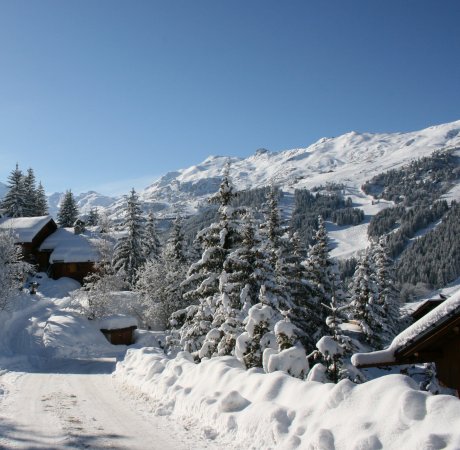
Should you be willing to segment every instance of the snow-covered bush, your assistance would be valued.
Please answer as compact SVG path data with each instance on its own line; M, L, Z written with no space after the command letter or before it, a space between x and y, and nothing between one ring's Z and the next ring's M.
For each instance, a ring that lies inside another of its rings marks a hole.
M271 348L276 349L276 337L272 330L277 317L277 314L271 306L259 303L250 308L248 315L247 322L245 327L246 331L237 337L235 355L247 368L256 367L262 367L262 359L263 353L266 348Z
M0 311L8 308L16 295L23 284L27 274L33 272L33 267L22 260L22 255L19 246L15 245L14 236L11 231L4 230L0 230Z

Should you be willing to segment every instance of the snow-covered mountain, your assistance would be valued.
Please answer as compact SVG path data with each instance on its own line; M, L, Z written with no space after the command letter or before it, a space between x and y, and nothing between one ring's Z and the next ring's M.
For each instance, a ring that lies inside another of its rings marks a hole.
M0 182L0 199L3 198L6 193L8 189L6 185L5 184Z
M177 208L185 214L193 214L205 203L206 199L218 189L224 166L227 161L231 162L230 176L238 190L260 187L274 183L286 192L299 188L310 188L330 182L343 183L350 195L358 193L362 183L377 174L392 168L398 167L414 159L429 155L435 150L445 148L460 147L460 121L450 123L434 126L418 131L406 133L381 133L377 134L350 132L335 138L323 138L308 147L276 152L260 149L248 158L239 158L219 156L210 156L201 163L191 167L168 173L140 193L140 198L148 205L153 205L159 217L167 217L175 214ZM120 199L110 208L115 215L122 203Z
M75 195L75 199L78 207L81 214L87 214L91 209L96 207L102 209L107 208L114 204L117 199L116 197L111 197L100 194L94 191L90 191L88 192ZM49 213L56 218L58 212L60 203L64 197L65 193L54 193L48 196Z

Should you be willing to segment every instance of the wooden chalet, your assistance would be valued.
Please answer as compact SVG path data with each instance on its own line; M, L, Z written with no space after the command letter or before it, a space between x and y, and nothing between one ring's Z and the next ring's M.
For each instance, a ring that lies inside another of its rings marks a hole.
M47 271L49 276L55 279L63 277L70 277L82 283L84 278L91 272L94 271L95 264L98 260L98 253L94 245L98 238L96 234L87 231L76 234L73 228L59 228L51 235L47 237L41 245L39 250L41 259L48 267Z
M375 367L393 365L403 365L419 363L435 363L437 371L437 377L441 384L457 391L458 396L460 392L460 288L456 293L433 309L396 337L388 349L366 354L357 354L352 356L352 363L359 368Z
M0 218L0 229L5 230L9 230L13 233L16 244L20 244L24 260L37 266L40 271L46 271L48 262L42 259L39 250L42 243L52 234L57 230L57 225L51 216L40 216L38 217Z
M446 300L446 296L440 293L438 298L431 298L427 300L422 303L411 313L411 316L415 322L427 314Z

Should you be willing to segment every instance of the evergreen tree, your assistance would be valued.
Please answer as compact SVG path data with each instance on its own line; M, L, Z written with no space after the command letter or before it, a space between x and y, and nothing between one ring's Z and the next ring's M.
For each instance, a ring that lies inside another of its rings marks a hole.
M97 207L93 208L91 208L87 218L86 222L88 226L97 226L99 223L99 215Z
M220 293L219 288L219 279L223 269L225 259L232 248L237 244L239 239L238 230L238 212L230 205L236 194L229 178L227 166L218 193L211 198L210 202L219 203L219 220L197 234L197 239L201 245L203 251L201 259L190 266L186 279L183 283L185 291L184 298L188 301L193 303L180 316L186 321L182 324L177 319L179 315L175 316L176 327L182 325L180 331L180 341L183 349L196 353L202 346L207 334L211 329L215 311L222 299L218 298Z
M48 205L46 196L45 191L43 187L41 182L39 182L36 192L36 205L35 212L37 216L44 216L48 214Z
M367 249L365 253L359 261L349 288L350 298L350 318L358 322L368 342L375 348L381 347L381 343L379 335L381 328L381 322L382 310L375 300L375 286L371 263L371 250Z
M281 319L281 315L270 306L272 299L268 296L264 284L261 288L259 297L260 302L250 308L246 322L245 329L246 331L239 335L236 341L235 355L248 369L254 367L263 367L263 354L266 348L277 349L276 337L273 331L275 323Z
M376 289L376 300L381 309L383 315L382 320L382 326L381 339L384 344L389 344L396 334L400 331L399 318L399 293L396 287L395 275L394 273L393 262L389 256L386 244L386 239L383 235L374 247L373 259L375 274L374 274Z
M31 217L39 215L37 209L37 203L38 197L37 192L36 181L33 169L29 168L23 180L24 192L24 216Z
M25 196L24 177L17 163L15 168L9 176L7 184L8 190L1 204L1 206L7 216L15 218L16 217L24 217L26 209L25 200Z
M159 259L161 250L160 247L160 243L156 229L155 220L152 210L148 214L145 229L144 248L144 252L147 259Z
M77 205L71 190L67 190L61 203L57 218L60 227L72 227L77 219L79 214Z
M182 217L178 213L173 223L172 230L167 243L167 253L170 254L172 259L185 263L187 258L185 252L185 241L184 234L182 229L183 225Z
M317 332L310 338L317 339L328 332L325 326L326 313L321 304L329 304L333 296L340 305L344 302L344 294L336 262L329 257L329 250L327 232L322 218L318 216L318 229L315 236L315 242L310 248L307 259L305 262L305 276L307 281L313 290L314 296L308 304L307 313L311 320L310 330L312 331L316 328Z
M136 288L141 294L144 307L144 321L150 326L164 329L168 327L168 319L177 311L181 311L186 306L183 297L183 289L180 284L185 278L187 269L185 257L183 253L183 235L181 231L180 218L178 217L168 239L167 243L159 257L153 260L148 260L144 266L140 269ZM170 337L168 341L170 345L172 340Z
M240 246L228 254L224 262L223 270L219 279L219 292L212 324L214 328L207 335L199 357L219 355L228 355L233 354L237 336L244 331L243 321L247 314L250 307L257 302L257 297L261 286L260 271L264 264L257 246L260 241L256 236L251 212L245 214L243 227L241 233L242 241Z
M364 377L361 372L348 363L345 363L345 358L351 356L352 352L358 349L353 347L351 338L341 333L340 325L342 322L341 316L344 310L349 308L349 304L338 307L333 296L330 303L331 304L323 306L330 311L330 315L326 318L326 323L329 328L331 335L323 336L316 345L318 350L314 352L309 356L321 361L314 366L308 377L310 381L330 382L337 383L341 380L347 378L355 382L360 382L364 381Z
M126 234L119 239L116 245L113 260L114 270L121 275L125 276L127 281L130 286L134 286L138 269L144 264L146 259L144 251L143 242L145 235L142 220L142 212L137 195L133 187L129 196L125 196L126 202L125 212L122 227Z

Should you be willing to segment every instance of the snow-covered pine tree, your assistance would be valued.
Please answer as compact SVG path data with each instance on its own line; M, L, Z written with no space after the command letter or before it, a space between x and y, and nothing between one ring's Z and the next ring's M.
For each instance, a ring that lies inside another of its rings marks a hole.
M232 248L237 244L239 239L238 228L238 212L230 205L236 194L229 178L229 167L226 167L218 193L211 198L210 202L219 203L219 221L212 224L198 233L197 239L201 245L203 251L201 259L190 266L186 279L182 284L185 290L184 298L193 304L173 316L175 327L180 326L180 340L182 348L191 352L196 352L201 348L207 334L211 330L215 312L219 301L219 280L226 257ZM185 320L183 325L179 317Z
M1 207L7 216L15 218L24 216L26 207L25 202L25 197L24 178L22 172L17 163L15 169L10 174L7 181L8 190L4 198L1 203Z
M154 259L159 260L161 252L160 243L157 232L155 223L155 219L153 211L149 211L146 222L145 226L144 237L144 251L145 257L149 260Z
M379 348L383 345L380 338L380 334L382 327L382 309L375 299L375 285L371 265L372 264L371 257L372 251L368 248L359 260L354 274L349 287L350 303L350 318L358 322L368 342L375 348Z
M170 258L182 263L185 263L187 259L185 251L185 240L184 235L182 229L183 224L183 220L180 214L178 213L173 223L172 229L170 235L168 239L166 251Z
M263 367L263 352L268 348L277 349L276 337L273 331L275 323L281 319L281 315L273 308L270 305L273 299L268 295L264 285L262 285L259 296L260 302L250 308L248 314L245 327L246 331L239 335L236 341L235 355L248 369L254 367Z
M307 379L311 381L330 382L336 383L341 380L347 378L355 382L360 382L364 381L364 377L361 372L349 363L346 363L345 358L349 358L353 352L358 349L353 347L351 338L342 333L340 327L344 311L350 307L349 305L338 306L333 296L329 305L322 304L331 313L326 319L326 323L329 329L330 335L324 336L317 342L316 346L318 350L313 352L310 357L321 360L312 369Z
M24 192L24 216L31 217L38 216L37 211L37 191L35 175L33 169L29 168L23 180Z
M374 271L374 278L376 289L376 302L381 307L383 316L382 321L381 339L383 344L389 344L394 337L400 330L399 296L399 292L396 287L396 283L393 262L389 255L388 249L386 245L386 237L382 236L379 240L373 247L373 252L372 256Z
M305 350L298 340L299 331L289 319L286 313L284 319L279 321L275 324L274 331L276 337L276 341L278 345L278 349L266 348L263 354L263 364L264 370L268 373L276 371L284 371L290 375L301 379L305 378L308 372L309 366Z
M62 227L72 227L77 219L79 214L77 205L71 190L67 190L61 203L59 211L57 217L58 224Z
M91 208L87 218L86 220L86 224L89 226L97 226L99 223L99 215L97 207L92 207L94 208Z
M168 320L175 311L182 310L185 306L181 284L185 278L187 269L185 257L183 253L184 239L181 229L181 225L180 218L176 218L174 225L167 242L158 259L147 260L146 264L140 269L136 289L141 293L144 309L144 322L152 327L166 329L169 325ZM169 344L172 339L168 339Z
M36 203L35 212L36 216L44 216L48 214L48 204L46 194L41 182L39 182L36 192Z
M309 283L305 280L304 254L298 233L294 233L287 243L287 250L283 260L282 271L285 291L289 293L291 302L291 307L288 316L296 327L302 344L307 348L313 348L316 341L313 337L318 330L318 320L316 316L318 308L317 303L318 299L314 290Z
M247 211L243 218L244 222L241 232L241 246L230 252L224 262L224 267L219 279L219 297L212 325L214 327L207 335L199 356L228 355L233 354L237 336L244 331L243 321L247 314L250 307L257 302L257 298L260 286L259 270L263 265L258 247L260 240L256 237L253 219L251 212Z
M9 230L0 230L0 311L7 309L13 301L24 281L26 274L33 272L33 266L23 261L20 249L15 243L14 234Z
M313 289L317 301L312 301L309 306L312 311L311 317L316 319L317 323L315 325L319 333L312 337L316 339L328 332L324 326L326 317L326 313L321 304L330 304L333 295L339 305L345 303L345 296L339 274L337 263L329 257L329 248L327 232L323 219L320 215L318 218L318 228L314 240L314 244L310 247L307 258L304 264L305 268L305 276L306 280Z
M127 282L130 286L134 286L136 279L138 269L145 263L146 259L143 246L144 234L144 227L142 219L142 212L138 196L133 188L128 196L125 196L126 202L122 227L125 233L118 241L115 247L113 259L113 265L116 272L125 277Z

